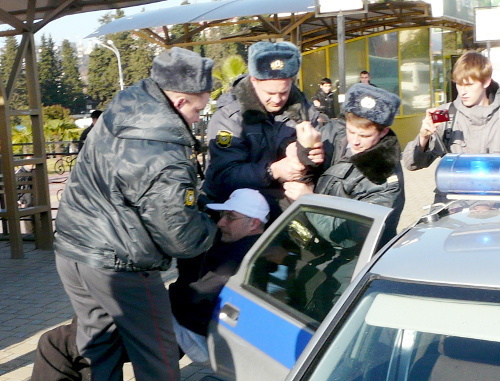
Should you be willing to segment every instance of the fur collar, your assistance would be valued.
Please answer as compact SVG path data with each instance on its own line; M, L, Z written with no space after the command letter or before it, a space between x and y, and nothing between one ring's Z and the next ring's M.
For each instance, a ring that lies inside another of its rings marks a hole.
M391 129L388 134L375 146L365 151L351 157L351 161L356 168L366 177L372 182L376 184L381 184L385 182L387 178L393 174L400 161L401 151L399 142L394 132Z
M264 122L269 120L270 116L258 98L250 81L250 76L246 76L235 84L232 90L233 93L241 107L241 111L244 123L249 124L254 124ZM300 122L307 119L307 103L301 91L293 84L292 87L289 98L282 111L288 118L298 122Z

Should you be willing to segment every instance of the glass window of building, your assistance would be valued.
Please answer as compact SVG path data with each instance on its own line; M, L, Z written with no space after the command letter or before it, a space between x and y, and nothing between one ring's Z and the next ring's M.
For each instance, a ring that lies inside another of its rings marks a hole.
M319 84L322 78L327 77L326 68L326 49L321 49L316 52L311 54L307 54L303 55L302 62L302 72L303 90L307 98L309 99L317 92L319 88Z
M364 70L368 70L366 67L367 58L366 55L366 39L361 39L363 40L354 41L346 44L346 84L347 88L356 83L359 82L359 77L360 71Z
M448 79L445 76L444 68L442 34L442 29L431 28L432 70L432 87L434 94L433 105L437 107L442 104L446 103L446 87Z
M429 35L429 29L412 29L399 32L400 53L401 87L401 96L404 115L408 115L425 112L427 108L431 107L431 68L429 56L429 48L430 44Z
M375 36L368 39L369 47L369 69L367 69L370 73L371 79L371 83L395 94L399 95L398 61L398 37L397 32L392 32Z

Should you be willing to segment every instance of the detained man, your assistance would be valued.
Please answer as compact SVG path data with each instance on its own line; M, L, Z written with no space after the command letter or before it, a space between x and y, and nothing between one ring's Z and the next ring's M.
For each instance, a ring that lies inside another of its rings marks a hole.
M264 231L265 225L268 221L270 209L266 200L257 190L249 189L239 189L234 191L224 203L207 204L208 208L220 212L220 218L217 225L220 233L214 246L204 254L194 258L178 260L179 275L177 280L169 286L169 291L174 318L174 329L180 349L194 362L206 364L208 362L207 331L217 299L219 293L231 275L235 274L244 256Z

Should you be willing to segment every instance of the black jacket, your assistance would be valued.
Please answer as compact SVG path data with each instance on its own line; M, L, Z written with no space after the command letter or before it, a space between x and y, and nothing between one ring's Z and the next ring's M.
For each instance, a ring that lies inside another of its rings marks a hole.
M230 277L236 273L245 255L260 236L259 234L245 237L235 242L229 243L218 242L206 253L194 258L186 259L178 259L177 264L179 275L178 279L170 285L169 292L173 314L179 323L192 331L206 336L209 323L220 292Z
M324 171L318 180L315 189L315 193L331 195L349 198L393 208L392 212L386 222L386 229L381 243L384 243L396 234L396 229L405 203L403 171L400 162L401 149L397 138L392 130L374 146L370 149L350 157L346 157L347 138L344 118L332 121L321 129L325 153Z
M197 209L197 173L193 148L195 141L187 124L155 82L150 79L145 79L118 94L111 102L89 134L65 188L56 220L55 253L97 268L134 271L168 268L172 257L191 257L206 251L211 246L216 229L215 223Z
M316 107L318 111L325 114L330 118L335 118L335 96L333 92L327 93L320 89L312 98L313 101L316 100L320 102L320 107Z
M224 202L234 190L241 188L250 188L259 190L269 200L271 208L275 207L272 199L284 198L284 192L281 184L270 177L266 169L270 164L285 157L286 146L296 140L295 128L296 124L308 119L315 125L318 114L316 110L311 106L297 87L293 86L287 103L280 114L273 115L267 112L259 100L250 81L250 77L246 76L237 81L230 92L222 96L218 104L219 108L212 117L208 125L207 136L209 143L209 154L205 180L202 188L210 198L216 202ZM221 143L221 133L225 134L226 140Z
M80 139L78 145L78 151L79 153L82 149L86 139L88 135L94 126L93 122L90 126L86 127L82 133L81 132Z

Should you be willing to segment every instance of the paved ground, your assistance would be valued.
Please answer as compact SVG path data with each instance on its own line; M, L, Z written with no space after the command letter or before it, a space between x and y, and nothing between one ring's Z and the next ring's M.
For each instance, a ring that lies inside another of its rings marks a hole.
M0 381L19 381L29 380L32 368L35 348L39 337L43 332L68 321L72 315L72 310L55 270L53 251L36 250L33 243L25 242L25 258L20 260L10 260L10 250L8 241L3 239L0 244ZM400 229L412 223L425 212L424 207L430 204L433 198L435 165L428 169L415 172L405 172L407 203L401 219ZM185 356L181 361L182 381L197 381L208 374L209 370L201 368L190 363ZM57 203L57 192L61 185L51 185L52 203ZM125 380L134 380L132 368L127 365L125 371ZM175 271L165 272L165 283L169 282L175 278Z

